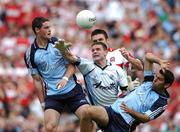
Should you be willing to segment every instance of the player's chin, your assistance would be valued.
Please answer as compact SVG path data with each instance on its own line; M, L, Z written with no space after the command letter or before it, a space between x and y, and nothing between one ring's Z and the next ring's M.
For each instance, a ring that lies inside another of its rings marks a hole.
M94 62L95 61L99 61L100 58L98 57L93 57Z

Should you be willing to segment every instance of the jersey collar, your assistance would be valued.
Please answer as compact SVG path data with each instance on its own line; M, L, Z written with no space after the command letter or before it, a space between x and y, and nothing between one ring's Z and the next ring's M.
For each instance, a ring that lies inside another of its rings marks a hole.
M42 49L47 50L50 40L48 40L48 43L46 47L44 48L40 48L37 43L36 38L35 39L33 43L35 49Z
M160 97L167 99L171 96L169 94L166 89L164 93L160 93L153 89L153 91L154 91L158 94L159 94Z
M98 65L94 62L94 64L103 70L107 67L111 65L113 65L108 61L106 59L106 66L103 67L103 68Z

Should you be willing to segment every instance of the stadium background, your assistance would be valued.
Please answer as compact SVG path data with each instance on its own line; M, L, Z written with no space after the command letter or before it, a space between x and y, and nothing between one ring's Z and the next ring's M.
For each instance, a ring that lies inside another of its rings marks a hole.
M171 98L167 109L161 117L147 124L139 126L136 132L180 132L180 29L180 13L180 0L0 0L0 132L6 131L7 132L37 132L44 131L43 126L43 114L41 107L35 94L31 78L28 74L24 64L23 55L28 46L33 42L34 35L31 29L31 22L34 17L40 15L49 18L53 24L52 31L53 35L63 38L73 43L72 52L82 57L92 58L89 50L88 50L90 42L90 34L93 29L98 28L106 29L110 35L111 41L111 47L116 48L124 46L131 51L134 56L143 59L145 52L150 51L162 58L171 60L171 70L175 73L176 80L170 90ZM75 16L81 9L90 9L96 14L97 20L96 26L89 30L85 30L78 27L75 22ZM64 113L61 118L60 125L58 129L59 132L79 132L79 127L78 122L76 117L69 113ZM141 78L142 72L135 71L133 75L135 75ZM83 78L79 78L81 83L82 79Z

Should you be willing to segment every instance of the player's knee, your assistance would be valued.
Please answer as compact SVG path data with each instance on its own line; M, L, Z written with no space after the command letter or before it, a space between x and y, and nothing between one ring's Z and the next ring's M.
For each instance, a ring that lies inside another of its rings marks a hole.
M56 129L56 125L54 123L50 122L46 124L46 132L54 132Z
M81 115L81 119L90 119L91 117L91 110L89 106L88 108L87 108L83 110L82 111Z

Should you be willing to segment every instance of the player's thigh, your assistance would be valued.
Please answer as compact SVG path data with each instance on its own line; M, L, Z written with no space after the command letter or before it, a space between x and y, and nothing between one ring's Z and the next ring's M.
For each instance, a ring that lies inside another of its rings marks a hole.
M88 112L89 112L92 119L93 120L100 126L107 126L109 121L109 117L107 112L105 108L101 106L92 106L88 108Z
M75 113L80 120L82 117L83 115L84 117L87 112L87 109L91 106L88 104L83 104L85 105L81 105L75 112Z
M68 93L68 97L70 97L66 99L66 102L70 110L70 111L74 113L74 112L81 111L80 113L83 112L84 108L85 109L84 107L88 106L89 104L85 97L85 95L82 88L79 84L76 84L75 88ZM77 114L80 116L81 116L81 114Z
M75 111L77 112L75 112L78 117L81 118L81 116L87 116L83 118L87 118L95 121L98 125L103 126L107 126L108 122L109 122L109 118L108 113L107 113L105 108L100 106L94 106L84 105L80 107Z
M44 113L45 125L50 124L54 126L57 126L59 122L60 117L60 113L57 111L53 109L46 109Z

